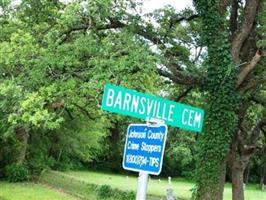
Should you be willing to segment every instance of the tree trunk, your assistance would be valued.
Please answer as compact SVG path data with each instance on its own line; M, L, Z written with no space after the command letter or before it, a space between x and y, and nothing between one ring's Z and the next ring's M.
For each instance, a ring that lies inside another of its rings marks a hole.
M220 167L222 167L220 176L219 181L218 189L217 192L216 197L217 195L217 200L223 200L223 196L224 188L226 173L226 162L224 162L222 166Z
M245 168L241 166L240 165L235 163L231 169L232 171L232 200L244 200L244 187L243 189L244 183L244 170Z
M113 126L114 127L110 128L110 136L108 137L110 144L110 150L113 151L109 153L108 161L109 159L110 163L110 166L109 164L110 169L114 172L116 172L120 169L121 165L120 167L121 160L120 156L116 156L119 155L120 147L119 149L120 140L120 136L119 127L120 125L118 121L114 121L116 122L113 122Z
M260 181L259 186L261 190L264 190L264 183L266 172L265 166L262 170L260 177Z
M16 161L17 164L22 164L24 161L26 156L26 152L28 143L28 139L29 135L27 129L23 127L21 127L16 129L16 134L17 138L20 143L19 145L17 158Z
M197 200L223 200L223 196L225 180L226 172L226 162L223 162L221 165L221 169L219 173L219 180L217 184L211 186L211 187L207 185L200 187L197 193Z
M232 139L231 148L230 152L228 155L228 163L231 170L232 188L232 200L244 200L244 173L246 168L247 168L250 158L251 154L249 153L244 154L243 150L238 147L242 145L243 139L243 134L245 133L240 130L236 133L235 133ZM240 121L240 127L242 126L243 120L244 119L243 114L240 113L240 118L239 123Z
M248 184L249 180L250 170L250 166L248 165L244 173L244 183L247 184Z

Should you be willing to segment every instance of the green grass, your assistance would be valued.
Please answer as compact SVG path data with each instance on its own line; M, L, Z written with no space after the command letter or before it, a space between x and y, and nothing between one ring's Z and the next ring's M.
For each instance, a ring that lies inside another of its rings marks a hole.
M39 184L29 183L16 183L0 182L0 200L77 200L77 198L75 198L59 191L54 190L47 187Z
M135 191L137 186L137 176L128 176L128 178L124 175L119 175L104 173L86 171L82 171L74 172L76 171L65 172L64 174L87 183L91 183L99 185L107 184L115 188L118 188L122 190ZM190 189L193 188L194 183L181 179L172 179L172 187L174 191L174 195L180 198L185 199L189 199L191 195ZM165 196L166 194L166 190L168 187L168 182L164 179L158 180L158 177L153 176L149 184L148 190L148 194L154 195ZM245 200L266 200L266 191L261 191L257 189L255 185L250 185L246 187L245 194ZM226 184L225 189L224 196L224 200L231 200L231 184Z
M39 181L46 184L51 186L54 188L61 189L68 192L68 193L79 197L86 200L100 200L104 199L109 200L123 200L127 199L128 200L135 199L135 196L134 192L127 192L110 186L103 183L104 184L96 184L87 182L80 179L61 172L51 171L44 171L41 175Z
M62 189L62 190L66 191L71 194L75 195L79 195L83 197L87 197L85 198L91 200L97 199L96 195L93 192L94 189L89 186L88 184L83 181L70 176L70 177L64 173L53 171L46 171L46 170L42 172L42 173L39 180L42 183L44 183L53 187L54 188Z
M56 172L46 171L41 177L42 182L50 184L54 188L61 188L68 193L75 195L75 197L62 192L60 189L56 190L40 184L30 183L16 183L0 182L0 200L77 200L76 196L84 196L86 199L91 200L99 199L93 190L95 187L88 184L103 185L109 185L114 188L117 188L123 191L136 191L137 183L137 176L131 176L85 171ZM174 195L178 197L178 199L189 199L191 195L190 189L194 186L193 182L190 182L183 179L173 179L171 188L172 187L174 191ZM167 180L163 179L159 182L158 177L153 176L149 182L148 195L165 196L168 185ZM250 185L246 187L245 194L245 200L266 200L266 191L259 191L255 185ZM231 200L231 185L226 183L224 196L224 200Z

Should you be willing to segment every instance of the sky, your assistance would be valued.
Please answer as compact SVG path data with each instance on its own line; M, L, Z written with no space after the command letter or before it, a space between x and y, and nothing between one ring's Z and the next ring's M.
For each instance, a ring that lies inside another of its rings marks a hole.
M179 11L182 10L187 7L192 7L192 0L143 0L143 11L148 13L154 11L156 9L161 8L167 5L171 5L172 6L177 10Z
M143 0L143 10L146 14L147 13L154 11L156 9L161 8L167 5L171 5L176 9L179 11L182 10L188 6L192 7L192 0ZM22 1L20 0L13 0L13 4L20 4L18 3ZM68 1L70 0L66 0Z

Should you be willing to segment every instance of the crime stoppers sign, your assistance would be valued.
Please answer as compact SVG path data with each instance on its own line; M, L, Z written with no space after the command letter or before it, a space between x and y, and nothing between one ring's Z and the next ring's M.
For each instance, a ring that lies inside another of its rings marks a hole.
M139 172L143 171L151 174L156 175L160 174L162 166L165 146L167 133L167 125L160 125L138 124L130 124L128 127L123 160L123 169Z

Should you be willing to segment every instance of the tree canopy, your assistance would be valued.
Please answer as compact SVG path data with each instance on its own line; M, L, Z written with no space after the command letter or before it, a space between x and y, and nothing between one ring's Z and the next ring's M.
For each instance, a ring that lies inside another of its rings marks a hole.
M244 173L251 162L265 170L264 162L266 117L265 106L266 95L265 86L266 39L265 35L266 3L262 0L193 0L195 9L188 8L178 12L170 5L147 14L141 13L142 1L108 0L72 1L68 2L53 0L24 0L18 5L14 6L11 0L0 1L0 147L0 170L2 176L9 176L10 168L19 166L33 172L49 167L56 169L87 167L94 164L99 168L103 167L105 162L111 162L110 168L118 171L121 167L118 155L122 155L126 126L131 119L103 112L101 106L103 87L107 82L144 92L150 93L204 108L206 112L206 117L203 134L196 135L175 129L170 129L165 158L164 174L169 174L194 177L196 181L193 198L200 200L222 200L227 165L230 169L233 186L233 199L244 199L243 187ZM189 173L186 167L195 170L195 174ZM251 160L255 152L259 159ZM106 151L114 151L107 155Z

